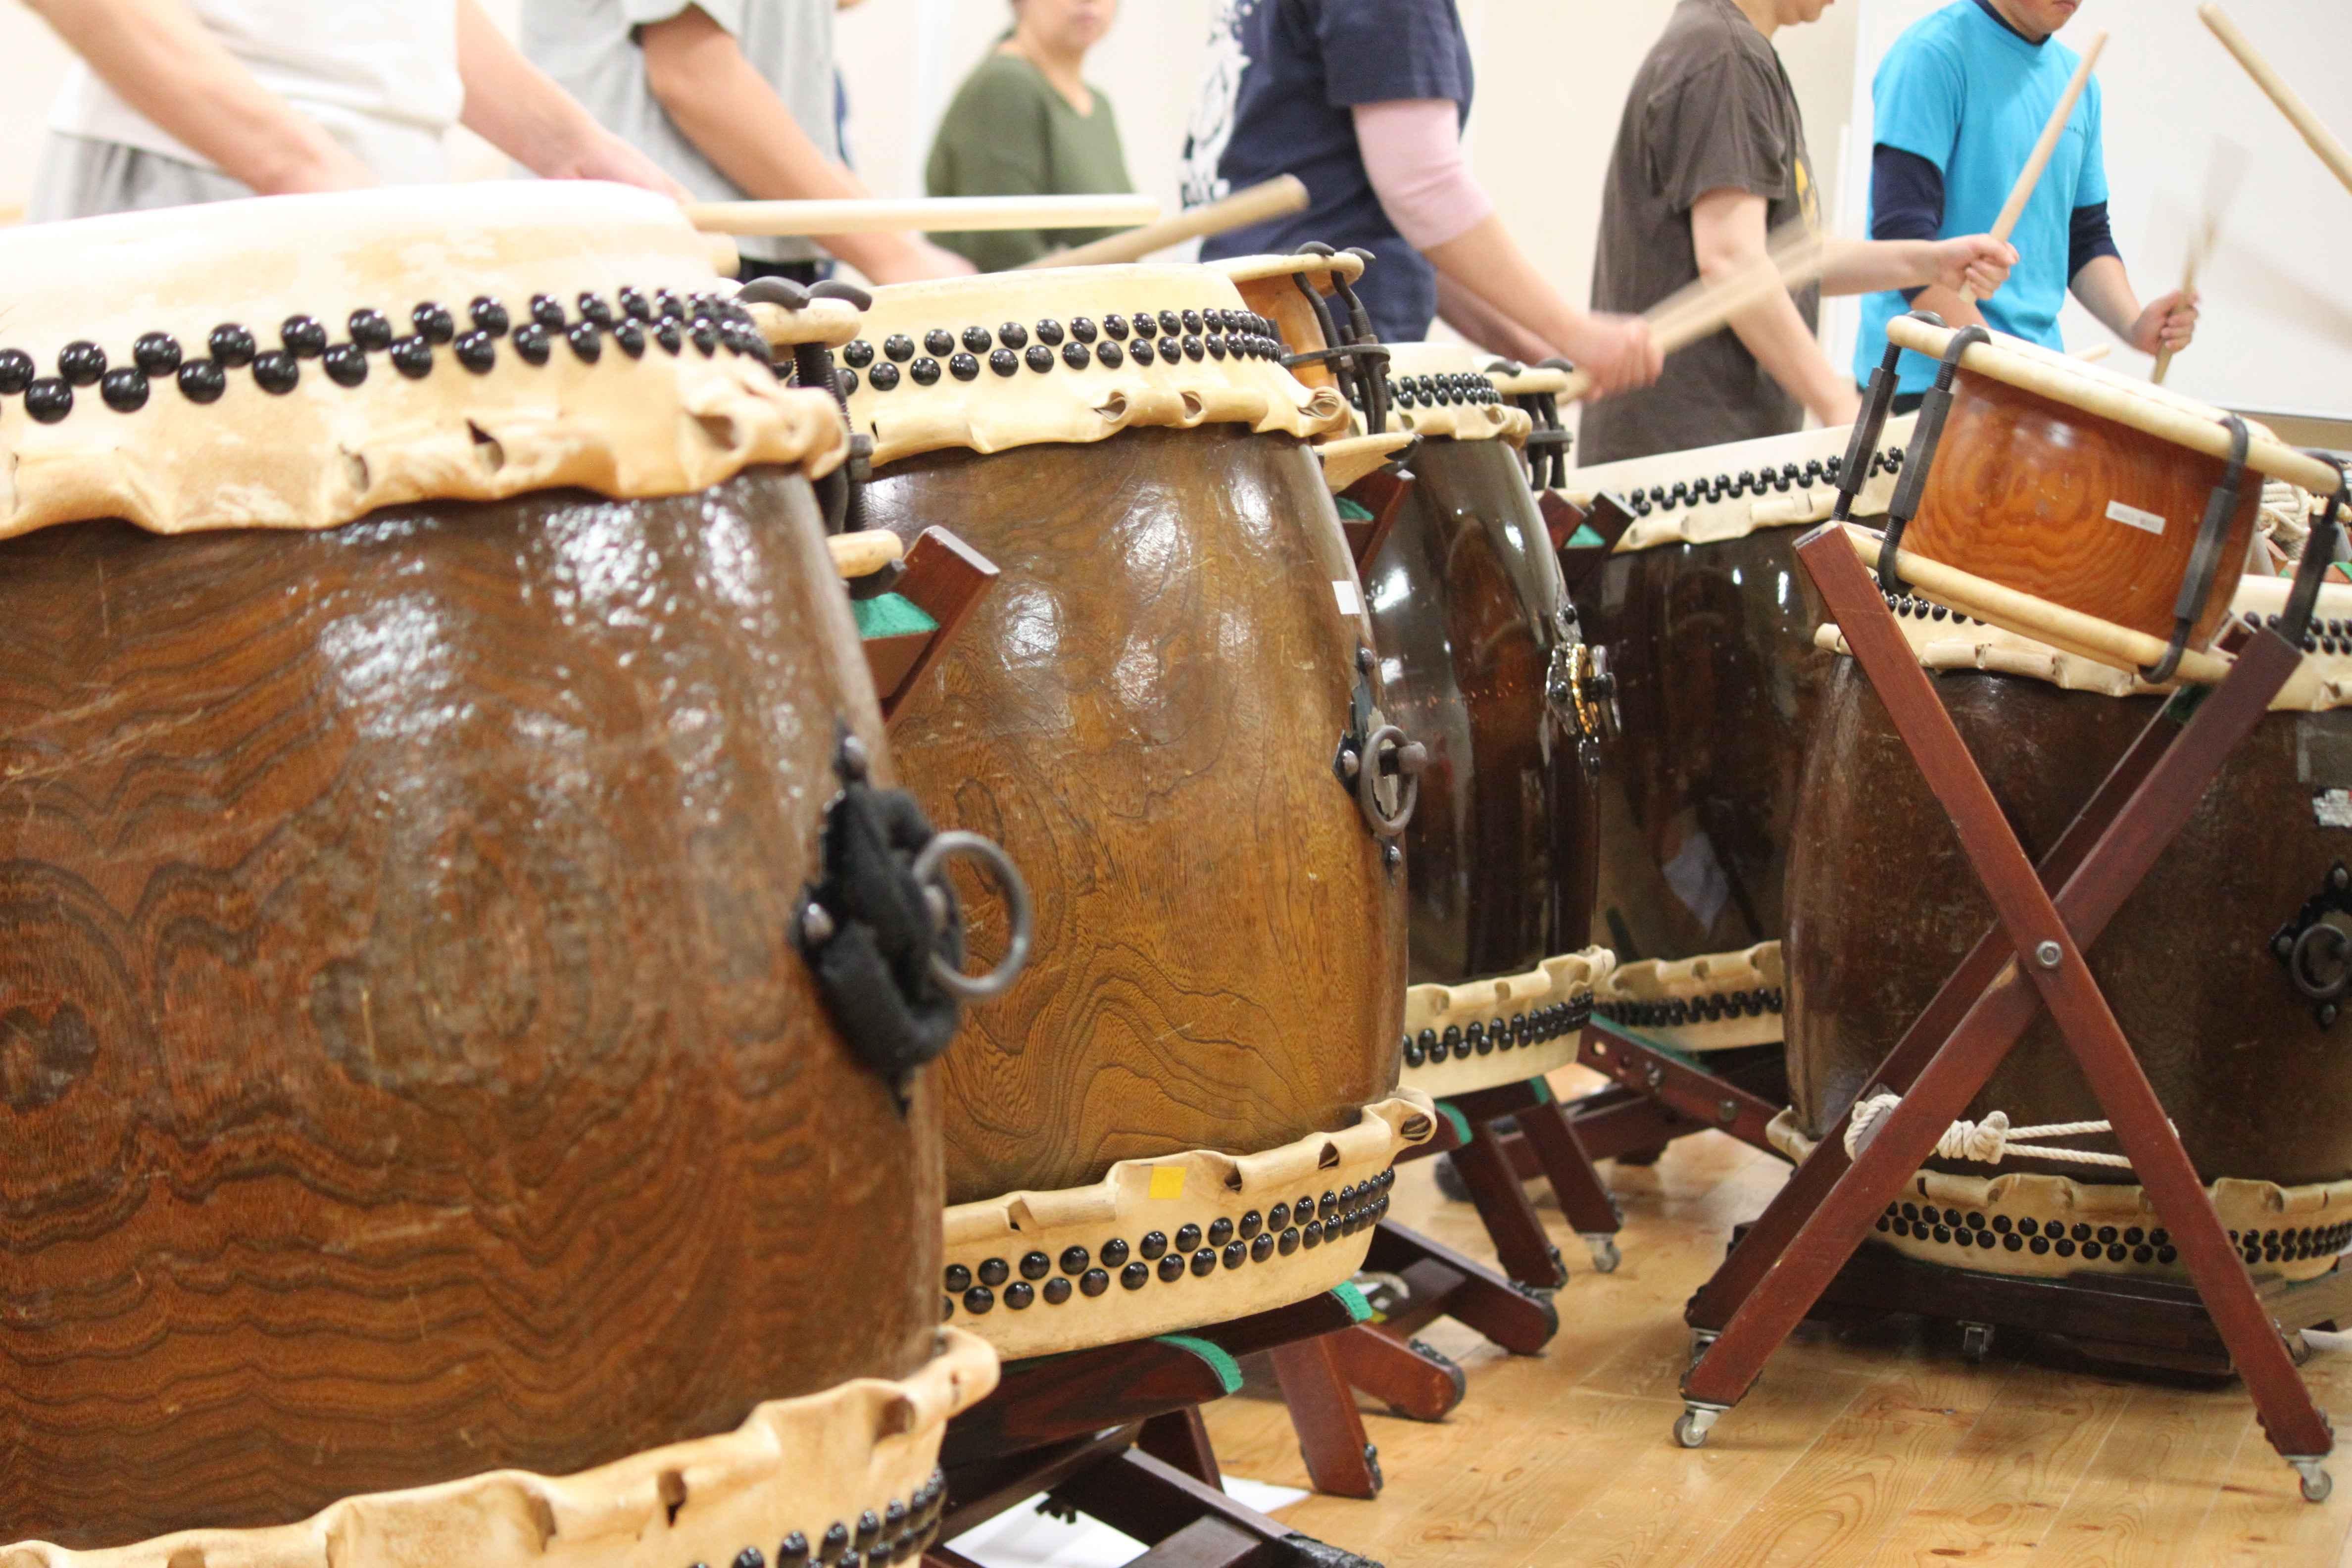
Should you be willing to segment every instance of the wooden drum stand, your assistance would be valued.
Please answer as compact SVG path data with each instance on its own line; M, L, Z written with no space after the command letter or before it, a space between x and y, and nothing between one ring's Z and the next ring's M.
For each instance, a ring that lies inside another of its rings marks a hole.
M2200 695L2185 691L2156 716L2037 869L2028 858L1896 623L1861 554L1872 542L1839 519L1809 532L1796 551L1913 758L1952 821L1965 854L1999 918L1904 1036L1863 1098L1891 1091L1902 1100L1849 1163L1842 1118L1686 1308L1700 1353L1682 1383L1686 1408L1674 1428L1683 1447L1699 1447L1717 1420L1748 1392L1767 1359L1818 1300L2043 1006L2047 1008L2140 1179L2252 1396L2271 1445L2297 1470L2306 1500L2326 1498L2332 1430L2297 1374L2290 1350L2082 956L2192 815L2224 760L2252 731L2298 663L2301 638L2333 547L2342 484L2314 530L2281 624L2251 636L2219 684Z

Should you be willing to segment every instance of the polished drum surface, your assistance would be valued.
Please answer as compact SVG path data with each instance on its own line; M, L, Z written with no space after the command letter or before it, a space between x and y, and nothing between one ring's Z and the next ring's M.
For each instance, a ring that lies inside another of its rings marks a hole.
M2189 823L2087 953L2092 970L2201 1176L2268 1180L2286 1186L2352 1176L2352 1072L2345 1048L2352 1020L2321 1027L2270 946L2345 855L2346 832L2315 820L2314 791L2352 784L2352 710L2271 714L2229 760ZM1950 826L1857 666L1842 659L1828 686L1791 852L1786 1036L1792 1095L1803 1131L1817 1138L1869 1083L1875 1068L1993 918ZM1936 676L1937 689L2030 856L2044 854L2157 708L2158 699L2061 690L2040 681L1965 670ZM1964 1115L1977 1121L1998 1108L2018 1125L2096 1119L2102 1114L2044 1013ZM2011 1160L1998 1169L2061 1173L2079 1183L2132 1182L2124 1169ZM2067 1147L2116 1152L2111 1134L2066 1137ZM1994 1170L1935 1160L1930 1167L1988 1175Z
M1135 429L1095 445L1034 445L992 455L940 452L880 468L865 498L868 516L911 539L926 522L945 521L1003 572L950 649L895 715L892 738L902 776L937 824L986 833L1019 863L1035 898L1036 944L1028 970L1005 998L972 1018L944 1065L950 1202L1091 1184L1120 1159L1207 1148L1249 1152L1345 1126L1396 1083L1405 952L1402 887L1333 765L1368 637L1347 547L1313 453L1295 437L1210 425L1194 430ZM988 903L974 913L973 946L985 957L1003 939Z
M1706 544L1670 544L1613 554L1576 592L1585 638L1608 653L1623 732L1605 752L1599 788L1600 859L1592 940L1613 948L1622 962L1727 952L1782 936L1786 858L1805 746L1831 658L1811 643L1818 616L1790 550L1801 531L1779 527Z
M0 545L0 1538L114 1545L176 1528L290 1522L341 1497L519 1467L557 1475L737 1425L757 1402L915 1370L932 1353L941 1200L936 1091L919 1085L908 1111L835 1032L790 932L846 721L889 770L867 675L803 479L758 468L699 496L617 503L571 492L404 508L332 531L152 536L114 521L58 527Z
M1364 579L1391 718L1431 751L1414 817L1404 837L1410 901L1411 980L1439 984L1530 970L1542 959L1586 946L1595 863L1593 798L1576 740L1551 713L1545 692L1555 647L1576 640L1557 563L1516 448L1502 440L1427 439L1409 460L1417 481Z

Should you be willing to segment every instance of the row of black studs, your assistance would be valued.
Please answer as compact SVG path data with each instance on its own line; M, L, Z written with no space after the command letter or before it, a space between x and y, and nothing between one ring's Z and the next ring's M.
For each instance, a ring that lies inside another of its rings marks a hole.
M1653 487L1645 491L1634 491L1625 499L1637 516L1646 516L1654 510L1671 510L1682 506L1717 502L1748 494L1786 493L1796 488L1823 482L1835 483L1843 469L1842 454L1801 464L1792 461L1777 469L1745 470ZM1901 469L1905 448L1892 446L1872 456L1871 478Z
M1097 363L1115 370L1131 357L1137 365L1233 358L1280 362L1286 352L1270 319L1240 310L1213 308L1105 316L1099 323L1089 318L1003 323L992 334L984 325L967 325L959 338L944 326L928 330L920 345L907 334L892 334L879 347L865 339L851 342L841 352L844 392L855 395L863 381L879 393L899 386L902 374L920 386L935 384L944 373L967 383L979 377L983 363L1000 377L1012 377L1024 366L1039 374L1052 371L1057 361L1074 371Z
M1970 624L1971 618L1958 612L1925 599L1882 594L1891 612L1900 618L1916 618L1939 623L1948 620L1957 626ZM1972 624L1982 625L1987 624L1979 621Z
M2301 647L2305 653L2352 654L2352 620L2315 618L2308 622ZM2263 616L2249 611L2242 613L2243 621L2249 631L2264 627L2276 631L2282 619L2276 613Z
M643 355L649 339L675 356L690 342L707 358L721 348L769 363L768 346L745 308L716 295L658 290L650 298L635 288L622 288L614 302L590 291L578 295L576 320L551 295L534 295L522 325L513 325L507 306L488 297L476 298L467 309L472 329L460 335L453 312L433 301L418 304L408 313L413 332L398 336L389 318L372 309L354 310L346 320L349 340L333 343L325 326L309 314L288 317L279 327L280 348L263 350L253 331L234 322L216 326L205 340L209 357L187 358L177 337L156 331L136 338L130 365L111 365L104 349L83 339L60 350L54 376L39 376L35 360L19 349L0 350L0 397L22 395L28 416L53 425L72 413L76 387L98 386L107 406L127 415L147 405L152 378L171 375L190 403L208 405L225 395L229 370L249 368L257 385L271 395L289 395L300 382L299 361L317 358L331 381L354 388L368 379L370 353L383 353L402 376L420 380L434 370L436 345L450 345L457 362L478 375L496 363L496 340L507 336L516 355L533 366L548 363L555 338L561 337L583 363L599 361L607 336L633 359Z
M1174 1283L1189 1273L1198 1276L1313 1248L1375 1224L1389 1211L1392 1171L1321 1195L1302 1194L1294 1204L1277 1203L1263 1213L1252 1208L1235 1219L1219 1216L1205 1228L1191 1223L1177 1229L1172 1241L1164 1231L1149 1231L1130 1248L1125 1238L1109 1238L1092 1258L1082 1245L1066 1247L1059 1256L1060 1274L1054 1274L1055 1260L1042 1250L1028 1251L1017 1262L1021 1279L1013 1279L1013 1266L1002 1257L985 1259L976 1270L961 1263L946 1266L943 1317L951 1317L959 1304L973 1316L987 1314L1001 1299L1008 1310L1024 1310L1040 1298L1050 1307L1065 1304L1075 1291L1091 1299L1108 1292L1116 1268L1119 1284L1129 1291L1143 1289L1156 1270L1161 1281Z
M937 1468L909 1500L891 1500L882 1510L866 1510L854 1523L835 1521L813 1545L803 1531L794 1531L781 1540L774 1557L775 1568L805 1568L814 1562L833 1568L886 1568L888 1563L917 1561L938 1528L948 1491L944 1472ZM747 1546L733 1558L730 1568L767 1568L769 1559L759 1546ZM708 1564L698 1563L692 1568L708 1568Z
M1906 1202L1889 1205L1877 1225L1878 1231L1945 1244L2073 1258L2078 1253L2087 1260L2171 1264L2178 1257L2166 1229L2022 1220L1998 1214L1989 1220L1980 1213ZM2333 1257L2352 1243L2352 1222L2327 1226L2286 1227L2262 1231L2229 1231L2229 1237L2249 1265Z
M1501 1017L1463 1026L1449 1025L1442 1033L1430 1026L1402 1039L1404 1064L1412 1068L1455 1059L1544 1043L1581 1029L1592 1015L1593 1002L1589 994L1568 1003L1551 1005L1507 1020Z
M1711 994L1704 996L1657 1001L1611 1000L1597 1004L1596 1010L1601 1017L1633 1028L1681 1026L1782 1013L1785 994L1779 987Z
M1390 399L1394 405L1401 407L1500 404L1504 399L1486 376L1475 373L1448 373L1430 375L1395 377L1387 384Z

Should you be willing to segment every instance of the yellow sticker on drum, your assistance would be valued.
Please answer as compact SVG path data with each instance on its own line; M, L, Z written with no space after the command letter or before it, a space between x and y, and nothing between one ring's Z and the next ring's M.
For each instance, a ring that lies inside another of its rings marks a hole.
M1153 1168L1149 1194L1153 1201L1172 1201L1181 1198L1185 1187L1186 1171L1182 1166Z
M2167 529L2167 520L2162 515L2130 506L2118 500L2110 500L2105 514L2109 519L2161 536Z

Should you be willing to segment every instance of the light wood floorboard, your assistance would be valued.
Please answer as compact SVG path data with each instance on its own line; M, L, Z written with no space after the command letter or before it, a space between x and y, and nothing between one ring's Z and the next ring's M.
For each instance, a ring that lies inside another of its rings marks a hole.
M1529 1189L1573 1273L1559 1300L1563 1326L1544 1355L1514 1358L1447 1320L1421 1336L1465 1365L1469 1397L1444 1424L1416 1424L1362 1401L1389 1484L1377 1502L1311 1497L1283 1513L1297 1529L1400 1568L1769 1568L1817 1563L1874 1568L1965 1568L2032 1563L2035 1568L2352 1568L2352 1455L2336 1466L2345 1483L2326 1505L2309 1505L2263 1438L2242 1388L2138 1381L2028 1362L2004 1342L1977 1367L1959 1359L1957 1330L1896 1319L1842 1331L1801 1329L1700 1451L1680 1450L1669 1436L1688 1347L1681 1305L1720 1258L1732 1225L1757 1214L1783 1179L1780 1162L1710 1133L1677 1143L1654 1167L1603 1168L1626 1213L1621 1268L1599 1276L1539 1183ZM1305 1487L1305 1467L1270 1380L1255 1375L1245 1392L1208 1409L1209 1425L1228 1473ZM1400 1173L1394 1216L1475 1256L1492 1257L1473 1209L1438 1194L1427 1163ZM2304 1369L2324 1409L2352 1405L2352 1340L2326 1347ZM1597 1081L1571 1072L1555 1080L1565 1094Z

